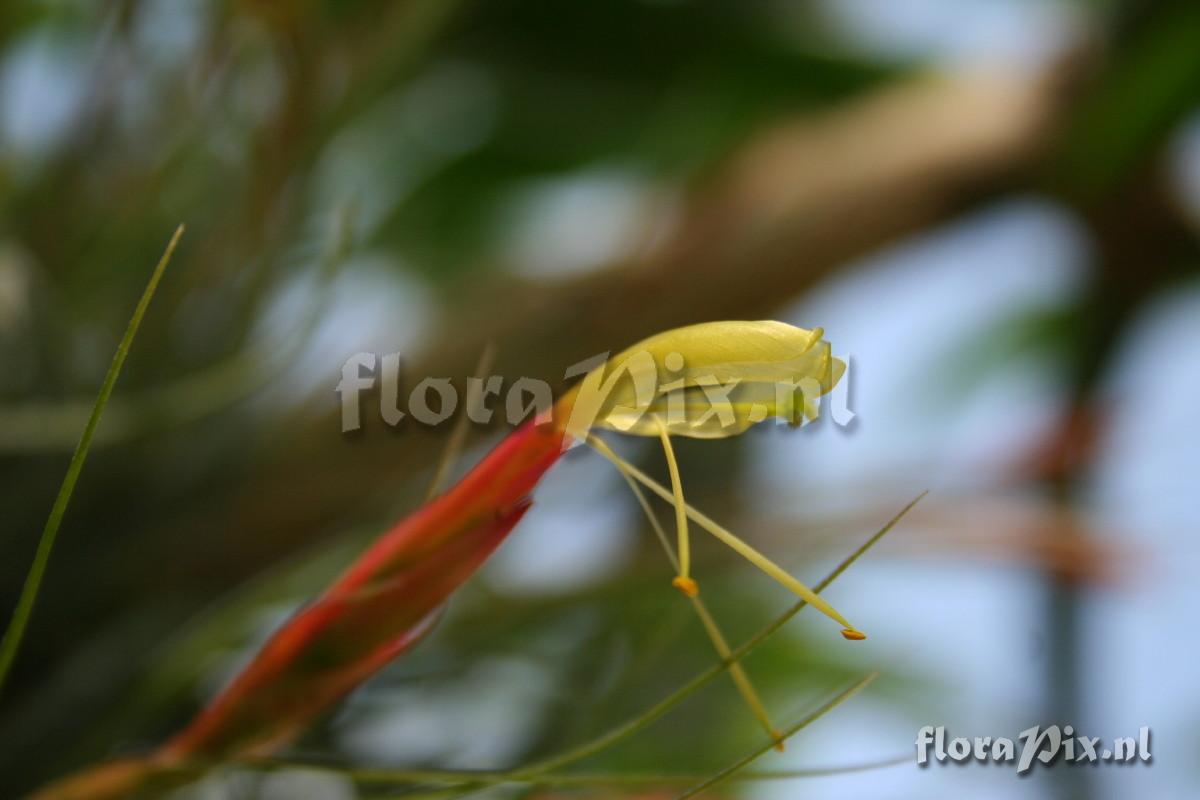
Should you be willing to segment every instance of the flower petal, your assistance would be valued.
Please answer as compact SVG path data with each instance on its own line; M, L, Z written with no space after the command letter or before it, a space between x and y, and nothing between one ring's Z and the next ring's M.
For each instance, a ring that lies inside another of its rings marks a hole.
M668 434L698 438L721 438L740 434L754 424L774 417L796 425L816 416L818 398L830 391L845 372L845 363L833 357L821 329L806 330L775 321L721 321L688 326L653 336L623 351L586 376L578 388L579 395L568 431L580 438L591 426L644 436L658 436L664 424Z

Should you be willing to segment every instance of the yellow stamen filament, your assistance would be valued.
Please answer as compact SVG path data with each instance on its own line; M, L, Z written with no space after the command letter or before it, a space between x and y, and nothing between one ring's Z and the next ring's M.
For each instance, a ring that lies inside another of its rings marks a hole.
M672 487L677 531L678 561L679 559L678 575L672 583L689 597L695 597L699 592L696 582L690 578L690 548L687 516L679 471L667 429L661 420L657 420L660 438L668 466Z
M825 600L758 551L699 511L685 503L683 508L689 518L819 611L844 626L843 637L854 640L866 639L865 635L851 624ZM668 502L674 502L675 498L671 492L617 455L602 440L590 435L588 439L595 449L640 483Z
M738 664L733 664L730 669L730 675L751 712L774 740L779 751L784 751L784 738L781 732L773 726L765 707L762 703L743 668ZM690 600L718 654L724 661L731 658L732 652L716 622L698 597L691 597Z
M768 713L741 664L734 661L729 668L730 676L751 712L776 743L777 750L784 751L784 738L780 731L773 726ZM679 571L679 562L664 529L655 515L644 492L635 480L620 463L612 461L630 488L659 540L673 568ZM704 603L697 595L689 595L689 599L716 651L723 660L732 658L732 652L725 637Z

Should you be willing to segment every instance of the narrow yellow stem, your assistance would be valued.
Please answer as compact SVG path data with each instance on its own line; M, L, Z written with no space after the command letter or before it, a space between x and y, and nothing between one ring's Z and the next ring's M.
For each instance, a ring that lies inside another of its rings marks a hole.
M769 735L775 739L780 750L784 749L782 734L774 726L766 709L741 664L734 660L729 669L731 678L751 712ZM679 562L664 529L655 515L644 492L632 476L616 460L612 462L632 491L664 550L673 568L679 571ZM719 626L699 596L694 596L689 599L717 653L724 662L732 659L732 652ZM603 455L608 456L604 451L598 451Z
M855 640L866 638L825 600L758 551L704 514L685 503L683 508L690 519L744 557L761 570L818 610L844 626L843 636ZM637 481L668 502L674 502L674 495L664 487L617 455L602 440L590 435L588 441L612 462L618 465Z
M695 597L699 591L697 584L690 576L690 547L686 507L677 463L666 427L661 420L656 420L661 441L668 466L671 479L676 520L679 564L678 575L672 583L689 597Z
M782 752L784 739L780 731L773 726L768 713L752 684L747 674L740 664L735 663L730 670L730 676L751 712L769 735L775 740L777 748ZM716 622L698 596L689 598L715 649L723 661L732 658L732 651Z

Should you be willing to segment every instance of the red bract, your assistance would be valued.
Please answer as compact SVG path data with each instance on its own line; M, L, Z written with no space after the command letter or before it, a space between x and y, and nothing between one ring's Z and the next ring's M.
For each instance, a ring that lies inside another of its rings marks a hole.
M497 547L529 508L528 493L563 451L563 435L553 425L530 422L512 433L453 488L416 511L387 532L321 596L284 625L239 675L185 730L168 742L161 754L168 759L266 754L299 731L306 723L421 638L430 627L430 617Z
M283 625L239 674L188 726L145 761L128 761L102 766L47 788L37 796L43 800L120 798L152 775L185 762L267 755L296 735L314 718L417 641L431 628L433 617L452 592L476 571L529 509L529 492L563 453L565 436L557 423L532 420L511 433L454 487L415 511L379 538L332 586Z

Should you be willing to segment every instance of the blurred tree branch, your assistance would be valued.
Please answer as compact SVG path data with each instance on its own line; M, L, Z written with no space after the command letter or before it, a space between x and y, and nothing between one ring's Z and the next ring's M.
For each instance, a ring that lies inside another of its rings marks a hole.
M943 220L1003 184L1012 171L1031 164L1047 145L1063 107L1054 76L1021 77L984 74L956 77L931 74L882 90L829 113L786 122L755 136L698 196L674 234L639 260L559 283L535 283L507 277L465 290L470 294L443 321L433 349L414 359L410 375L465 376L481 348L489 341L499 342L498 374L562 381L564 368L587 357L624 346L655 331L703 320L764 317L859 255ZM377 486L395 485L431 463L439 437L430 435L343 437L332 412L315 418L289 418L280 427L287 440L252 480L253 494L238 505L231 529L249 532L273 525L293 530L338 518L363 498L363 475Z

